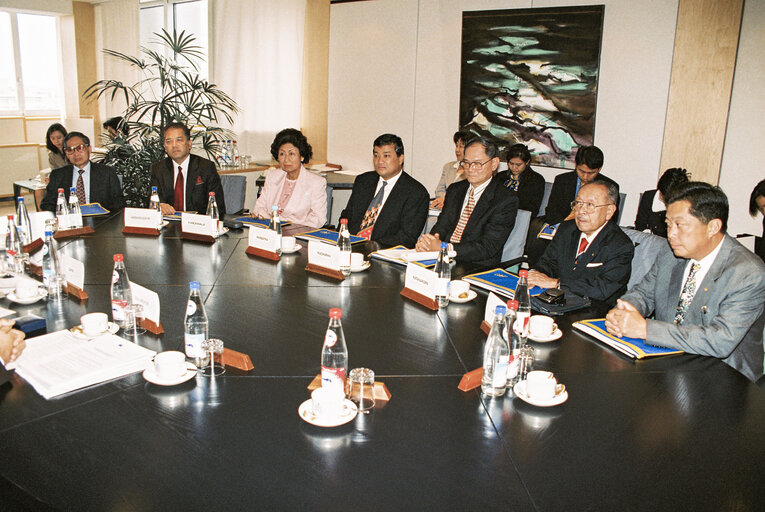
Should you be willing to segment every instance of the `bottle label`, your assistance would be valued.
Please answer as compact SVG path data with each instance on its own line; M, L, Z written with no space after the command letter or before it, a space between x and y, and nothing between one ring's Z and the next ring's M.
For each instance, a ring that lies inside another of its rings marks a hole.
M496 363L492 380L492 386L496 388L501 388L506 386L508 366L506 362Z
M42 255L44 256L48 254L49 252L49 250L47 244L44 244L42 247Z
M127 306L127 301L121 300L112 300L112 317L114 322L119 324L125 321L125 309Z
M50 285L53 281L55 277L55 271L51 269L44 269L43 272L43 282L46 287L50 286Z
M205 356L204 352L202 349L202 344L205 339L205 334L195 334L185 333L184 341L185 343L185 352L188 358L200 358Z
M325 347L333 347L336 343L338 338L337 337L337 333L330 329L329 328L326 332L324 343Z
M514 379L518 376L519 364L519 359L511 354L510 361L507 367L507 380L510 381Z
M349 250L345 251L341 249L339 252L339 264L340 268L349 268L351 265L351 251Z
M344 390L345 376L345 367L335 368L331 368L323 366L321 368L322 387L326 387L337 386Z
M513 327L514 332L518 335L524 338L528 336L529 325L530 319L530 313L518 312L517 315L516 321Z
M436 289L435 296L449 296L449 291L450 279L448 278L437 278Z
M113 271L112 280L112 284L113 284L117 282L119 278L118 272L115 270Z
M193 315L197 310L196 304L191 300L189 300L187 304L187 308L186 313L187 316Z

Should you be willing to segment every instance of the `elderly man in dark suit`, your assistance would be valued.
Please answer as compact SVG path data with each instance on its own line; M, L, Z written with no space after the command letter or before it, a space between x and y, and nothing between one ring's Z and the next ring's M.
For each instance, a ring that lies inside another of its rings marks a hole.
M53 170L50 175L50 180L46 188L46 194L40 204L40 209L55 212L59 188L63 189L65 197L68 201L70 188L74 187L80 204L97 203L111 211L124 207L125 203L118 177L112 167L90 161L91 148L89 138L80 132L69 132L64 141L64 151L70 164Z
M571 207L576 217L560 225L552 241L529 275L529 285L545 288L561 288L582 296L612 304L625 291L630 275L634 247L628 236L613 222L609 222L615 213L618 194L616 187L606 182L594 182L581 186Z
M765 266L759 259L726 233L728 210L727 196L717 187L703 182L689 182L673 189L667 202L668 249L659 255L651 269L642 280L620 299L606 317L606 327L612 334L643 339L651 344L719 358L754 382L763 375L763 325L765 321ZM653 313L654 319L647 318Z
M375 170L360 175L356 178L349 201L340 216L347 219L350 232L377 242L386 247L401 245L413 247L426 222L428 211L429 196L425 187L403 170L404 160L404 149L402 140L394 134L385 134L378 137L373 144L373 161Z
M493 266L500 262L503 246L514 226L518 205L518 199L515 194L505 187L502 180L495 176L499 163L498 149L491 141L481 138L475 138L467 141L461 166L466 175L466 179L448 186L442 211L430 233L421 236L416 245L417 251L437 251L442 241L449 243L458 261L475 263L484 266Z
M214 162L199 156L190 154L192 146L189 128L185 124L177 122L168 124L163 130L162 135L164 147L168 157L152 166L151 186L157 186L160 202L160 208L164 216L180 211L188 211L205 215L209 199L209 192L214 192L221 219L226 212L225 203L220 177Z

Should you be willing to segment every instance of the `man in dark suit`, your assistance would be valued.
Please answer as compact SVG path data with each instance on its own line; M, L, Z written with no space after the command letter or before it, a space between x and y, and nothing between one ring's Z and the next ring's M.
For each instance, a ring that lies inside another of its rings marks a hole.
M645 277L617 302L617 307L609 312L606 318L606 327L612 334L643 339L653 345L682 350L689 353L720 358L754 382L763 375L763 325L765 321L765 264L733 238L726 234L728 211L727 196L717 187L703 182L688 182L673 189L667 199L668 249L660 254ZM647 318L653 313L654 319Z
M494 175L499 164L498 148L490 140L475 137L467 142L461 167L466 176L465 180L454 183L448 187L443 208L430 234L422 235L415 246L418 251L438 251L442 241L448 242L451 250L456 251L457 261L476 263L482 266L493 266L500 262L503 246L514 226L518 205L518 198Z
M350 233L366 237L386 247L401 245L413 247L426 222L428 211L429 196L425 187L407 173L403 172L404 150L402 139L394 134L385 134L378 137L373 144L373 161L375 170L362 174L356 178L349 201L340 216L347 219Z
M615 213L618 191L614 185L606 182L592 182L581 187L571 207L575 214L574 220L565 221L559 227L554 238L530 273L528 280L530 285L545 288L562 288L578 295L613 304L626 289L629 280L634 247L628 236L613 222L609 222Z
M498 172L497 176L507 188L516 193L519 200L518 209L530 211L532 219L537 216L543 199L545 187L545 178L530 167L531 154L526 146L522 144L515 144L508 149L507 157L508 171Z
M173 214L177 211L187 211L205 215L209 199L209 192L214 192L221 219L226 214L225 201L221 181L214 163L207 159L191 154L192 143L189 129L185 124L177 122L168 124L162 132L163 144L168 157L152 166L151 186L156 186L159 194L161 211L163 215Z
M9 380L11 375L9 371L5 369L5 365L15 361L22 353L26 345L24 332L13 329L14 322L7 319L0 319L0 386Z
M70 164L52 171L50 175L50 180L46 188L46 194L40 204L40 209L55 212L59 188L63 188L65 197L68 201L70 188L75 187L80 204L93 203L97 202L108 210L113 211L124 207L125 203L118 177L112 167L90 161L91 148L89 138L80 132L69 132L64 141L64 151Z

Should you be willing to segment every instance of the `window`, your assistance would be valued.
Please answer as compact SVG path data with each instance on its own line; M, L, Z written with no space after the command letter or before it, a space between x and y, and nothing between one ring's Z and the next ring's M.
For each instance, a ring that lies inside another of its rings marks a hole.
M63 99L61 77L61 69L57 17L51 16L0 11L0 112L7 114L57 114L61 112Z

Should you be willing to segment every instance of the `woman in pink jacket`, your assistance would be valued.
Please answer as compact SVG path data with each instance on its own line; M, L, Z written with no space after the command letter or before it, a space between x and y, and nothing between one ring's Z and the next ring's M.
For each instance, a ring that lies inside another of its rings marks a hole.
M305 136L297 129L287 128L277 134L271 146L271 153L274 159L279 160L280 169L271 169L267 172L264 187L252 211L253 216L260 218L270 218L272 206L277 205L281 220L317 228L322 227L327 221L326 179L305 169L302 164L308 162L312 155L312 149Z

